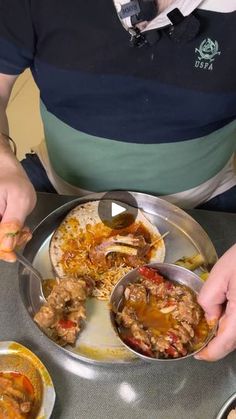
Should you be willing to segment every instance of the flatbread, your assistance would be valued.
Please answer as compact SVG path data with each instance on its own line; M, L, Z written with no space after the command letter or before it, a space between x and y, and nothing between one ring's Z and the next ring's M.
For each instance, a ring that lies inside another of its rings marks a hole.
M102 271L101 267L93 266L89 259L89 250L93 245L94 241L99 237L100 242L106 241L112 236L114 236L114 230L103 224L99 216L98 209L99 201L92 201L84 204L80 204L71 211L68 214L54 233L51 240L49 249L51 262L55 272L59 278L64 278L70 276L79 277L84 275L88 275L94 279L96 284L93 295L101 299L108 299L111 291L116 282L124 275L133 268L125 265L111 267ZM144 215L139 209L135 222L130 226L122 230L116 230L116 235L123 234L121 235L132 234L132 230L138 226L148 232L151 238L151 243L155 243L152 248L148 262L163 262L165 257L165 244L156 226L151 223Z

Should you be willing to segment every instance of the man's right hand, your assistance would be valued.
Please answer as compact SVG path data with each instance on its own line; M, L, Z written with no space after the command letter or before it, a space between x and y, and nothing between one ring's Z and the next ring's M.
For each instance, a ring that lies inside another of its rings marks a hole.
M1 158L0 183L0 259L6 261L13 262L17 259L14 253L14 248L25 244L31 238L31 234L28 228L23 226L27 216L33 209L36 203L36 194L34 188L20 164L12 153L2 153Z
M31 234L28 229L24 227L24 223L27 216L32 210L36 203L36 195L34 189L21 165L13 154L5 136L1 133L8 133L8 123L6 113L7 102L8 103L12 88L17 78L17 75L8 75L0 72L0 259L8 261L15 261L16 257L14 253L14 248L23 244L31 238Z

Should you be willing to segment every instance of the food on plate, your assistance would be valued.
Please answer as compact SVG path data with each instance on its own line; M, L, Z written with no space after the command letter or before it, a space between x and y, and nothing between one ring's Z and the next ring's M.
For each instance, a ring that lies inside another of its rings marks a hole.
M31 413L34 402L34 388L29 379L24 375L18 372L0 372L0 418L3 419L28 419L32 418Z
M204 271L200 273L199 277L204 281L206 281L207 280L209 276L209 272L205 271Z
M55 285L46 300L46 303L42 305L39 311L34 317L35 322L46 332L46 334L61 345L74 344L81 329L82 323L86 316L85 307L85 303L87 296L91 294L94 284L90 278L85 276L82 278L65 278Z
M209 333L210 327L206 320L202 309L197 302L195 293L190 288L175 282L166 279L155 269L145 266L138 268L138 277L136 282L130 284L125 288L122 300L119 306L118 311L115 315L115 319L120 337L126 344L137 352L152 358L178 358L194 352L203 345Z
M55 285L56 285L60 282L59 281L57 278L44 278L42 282L42 286L43 296L44 296L46 300L47 298L50 294Z
M208 279L209 273L206 269L205 266L205 262L203 256L200 254L194 254L194 255L186 257L183 257L175 262L175 264L185 268L192 271L197 270L195 269L199 268L201 269L201 273L199 273L200 278L204 281L205 281Z
M175 264L183 267L192 271L204 265L205 262L203 257L202 255L198 253L191 256L185 257L183 257L175 262Z
M163 262L165 255L165 248L164 241L158 230L143 214L140 210L135 221L128 227L116 229L112 229L101 222L98 212L98 207L99 201L93 201L78 206L71 211L62 222L52 237L50 244L50 256L52 264L58 278L71 277L77 278L86 275L93 279L96 283L91 294L99 299L107 300L113 287L121 277L134 268L150 262Z
M234 409L230 411L227 417L227 419L236 419L236 409Z

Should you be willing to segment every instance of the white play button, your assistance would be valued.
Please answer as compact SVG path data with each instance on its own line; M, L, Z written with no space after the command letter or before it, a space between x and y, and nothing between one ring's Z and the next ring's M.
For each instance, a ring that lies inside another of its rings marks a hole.
M124 207L113 202L112 203L111 207L112 213L112 217L114 217L118 215L123 213L123 212L127 211L127 208L124 208Z
M115 229L120 229L128 227L135 221L137 215L138 209L137 203L135 199L132 194L126 191L111 191L104 194L99 203L98 208L99 217L104 224L110 228Z

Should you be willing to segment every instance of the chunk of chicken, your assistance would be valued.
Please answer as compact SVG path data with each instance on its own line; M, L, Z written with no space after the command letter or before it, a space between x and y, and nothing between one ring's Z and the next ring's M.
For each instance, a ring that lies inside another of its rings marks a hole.
M57 309L47 304L46 304L41 307L39 312L35 314L34 319L37 324L41 327L44 328L48 328L53 326L59 320L60 316L60 311Z
M86 280L71 278L67 278L62 280L59 284L55 285L49 296L48 295L47 303L40 308L39 312L35 315L34 319L38 324L41 327L52 332L50 334L54 339L58 339L62 345L69 343L74 344L81 328L82 322L86 317L85 308L85 303L87 295L91 293L92 287L94 284L93 280L89 281L87 277Z
M128 300L132 303L142 303L146 304L147 300L147 295L146 288L141 284L130 284L125 290L125 297L128 302Z

